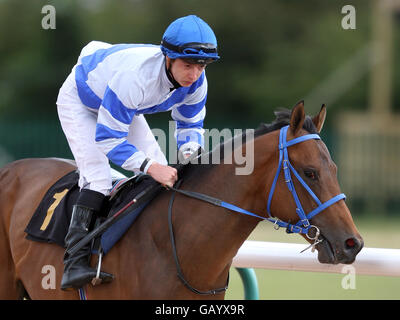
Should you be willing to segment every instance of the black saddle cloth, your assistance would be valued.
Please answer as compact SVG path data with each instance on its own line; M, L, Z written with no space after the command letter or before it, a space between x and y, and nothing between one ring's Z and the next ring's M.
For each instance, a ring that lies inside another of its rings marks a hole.
M25 230L27 234L26 238L33 241L52 243L65 247L64 240L68 230L72 214L72 208L76 201L79 194L79 188L78 184L79 174L77 171L72 171L61 178L47 191L43 199L35 211ZM133 179L129 179L109 201L103 212L99 214L99 219L92 224L97 224L104 220L108 215L112 215L117 212L122 208L137 195L152 184L154 185L159 184L149 176L145 175L140 175ZM129 209L131 211L124 217L119 220L101 235L101 247L106 254L111 248L122 236L136 219L140 213L150 201L147 201Z
M27 234L26 238L30 240L43 242L54 243L64 247L64 239L68 230L72 213L72 207L76 202L79 192L78 182L79 174L77 171L72 171L61 178L48 190L33 215L25 230Z

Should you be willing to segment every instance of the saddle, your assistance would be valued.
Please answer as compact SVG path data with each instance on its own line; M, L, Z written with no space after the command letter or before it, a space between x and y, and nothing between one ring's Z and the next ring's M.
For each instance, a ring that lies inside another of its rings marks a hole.
M68 231L72 213L72 208L76 201L79 194L79 189L78 182L80 173L75 170L67 174L54 183L47 192L31 218L25 230L26 234L26 239L39 242L54 243L65 248L64 239ZM153 185L159 184L149 176L144 174L139 174L129 178L114 170L113 175L113 187L108 199L107 204L99 214L96 220L92 222L91 229L95 228L108 218L126 206L133 199L139 194ZM157 194L154 194L151 199L146 199L128 207L123 217L108 228L98 237L92 242L92 253L98 253L100 248L105 255L124 234L133 223L146 206Z
M106 254L113 246L125 233L134 222L143 210L164 188L150 176L145 174L139 174L132 177L128 178L112 168L113 186L107 204L99 214L97 218L90 227L94 232L107 225L106 229L93 238L92 245L92 253L98 253L100 248L102 254ZM26 234L26 239L34 241L53 243L57 244L64 248L66 247L64 241L71 219L73 206L76 202L79 192L78 179L79 181L79 172L74 170L61 178L47 191L43 199L35 211L25 230ZM188 174L188 169L193 161L197 164L197 160L202 154L202 149L201 147L188 158L173 166L177 169L180 178ZM118 219L112 219L121 213L123 212ZM116 220L111 223L107 224L110 220Z

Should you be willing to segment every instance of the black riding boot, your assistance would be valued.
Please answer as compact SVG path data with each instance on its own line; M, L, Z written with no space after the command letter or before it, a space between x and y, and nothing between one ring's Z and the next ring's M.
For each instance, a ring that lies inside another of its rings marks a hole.
M86 189L83 189L78 197L77 204L74 205L69 229L65 239L67 250L72 247L88 234L91 221L96 212L100 212L104 199L104 195L98 192ZM61 284L61 289L65 290L70 288L79 289L96 277L96 269L90 267L90 244L88 244L72 255L64 254L64 272ZM113 275L105 272L100 272L100 277L103 283L113 281Z

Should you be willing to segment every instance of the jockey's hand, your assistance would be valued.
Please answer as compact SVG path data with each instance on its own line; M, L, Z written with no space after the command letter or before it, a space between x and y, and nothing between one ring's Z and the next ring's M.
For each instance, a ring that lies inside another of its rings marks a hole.
M156 162L153 162L149 168L148 167L147 174L148 174L155 180L165 186L169 187L173 187L173 186L177 180L178 176L177 170L174 168L167 165L163 165Z

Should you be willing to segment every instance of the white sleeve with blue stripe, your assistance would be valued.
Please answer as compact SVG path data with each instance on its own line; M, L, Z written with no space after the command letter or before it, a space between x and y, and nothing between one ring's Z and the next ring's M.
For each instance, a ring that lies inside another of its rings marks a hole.
M204 148L204 134L203 123L206 113L206 109L205 105L207 97L207 81L204 72L202 76L203 78L202 84L192 93L188 95L183 104L182 103L179 107L173 108L171 116L176 122L176 126L175 137L177 141L178 150L182 151L188 149L192 151L197 150L200 146Z
M99 110L96 131L96 142L98 146L109 159L114 163L127 170L133 171L141 166L146 158L145 154L127 141L129 126L137 110L126 106L138 106L143 98L143 91L140 85L134 82L138 79L130 72L123 72L115 76L110 82L106 90ZM127 84L135 87L135 90L129 90Z

